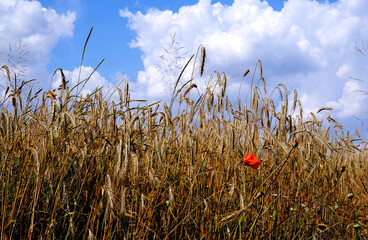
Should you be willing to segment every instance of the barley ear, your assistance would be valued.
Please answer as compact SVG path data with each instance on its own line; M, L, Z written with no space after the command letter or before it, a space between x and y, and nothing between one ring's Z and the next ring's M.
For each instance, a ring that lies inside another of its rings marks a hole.
M200 76L203 76L205 63L206 53L205 47L202 44L201 51L201 55L200 70Z
M244 72L243 77L244 77L251 71L248 69Z

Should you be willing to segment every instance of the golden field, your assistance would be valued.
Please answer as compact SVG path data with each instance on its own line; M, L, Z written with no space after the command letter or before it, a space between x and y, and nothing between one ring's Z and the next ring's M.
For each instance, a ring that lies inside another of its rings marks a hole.
M270 93L266 92L265 82L262 76L262 66L260 60L256 78L247 91L248 98L231 103L226 91L228 81L225 73L213 72L214 80L200 94L194 78L183 82L181 73L176 82L170 103L160 102L150 103L138 102L130 98L128 83L114 90L120 100L112 101L99 89L86 96L72 94L89 79L82 80L79 86L69 86L60 68L54 73L61 75L62 83L58 91L34 91L27 80L12 85L5 93L0 114L0 207L1 239L367 239L368 176L366 147L358 132L350 133L329 116L322 121L318 116L332 109L322 108L316 114L304 112L294 89L291 100L289 89L281 83ZM250 153L263 161L258 170L242 165L243 156ZM202 47L202 58L198 65L199 75L203 74L205 51ZM6 65L1 68L10 83L12 78Z

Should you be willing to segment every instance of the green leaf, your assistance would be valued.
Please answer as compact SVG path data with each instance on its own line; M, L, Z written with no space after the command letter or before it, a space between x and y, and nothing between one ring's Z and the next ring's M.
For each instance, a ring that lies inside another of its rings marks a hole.
M361 226L359 225L361 224L356 224L352 227L356 230L359 230Z
M277 217L277 213L276 209L274 210L272 215L275 220Z

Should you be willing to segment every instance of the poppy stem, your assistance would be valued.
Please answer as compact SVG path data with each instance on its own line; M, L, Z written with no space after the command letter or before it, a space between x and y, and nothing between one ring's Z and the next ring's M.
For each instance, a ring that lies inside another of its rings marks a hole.
M245 181L247 168L244 168L244 171L242 173L242 178L243 188L243 192L244 200L247 205L248 202L247 201L246 186Z

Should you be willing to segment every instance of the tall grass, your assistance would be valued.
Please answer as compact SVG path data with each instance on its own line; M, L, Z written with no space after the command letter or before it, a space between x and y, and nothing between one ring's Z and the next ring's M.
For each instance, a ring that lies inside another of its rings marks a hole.
M7 107L2 107L0 114L0 191L1 239L344 239L367 238L367 151L361 143L330 117L328 128L312 113L306 118L296 92L293 101L289 102L289 90L280 83L271 95L252 84L248 101L231 102L226 92L226 74L216 72L217 79L198 97L189 94L196 86L193 79L179 87L179 77L174 90L178 112L174 115L172 105L161 102L137 106L130 97L128 82L123 89L117 88L120 98L118 102L105 101L101 88L84 97L73 95L65 78L58 91L33 93L31 87L26 99L14 89L6 94L12 103ZM242 156L251 152L264 162L257 171L241 165ZM199 70L203 74L204 55ZM4 65L2 71L9 72ZM329 111L327 107L319 111Z

